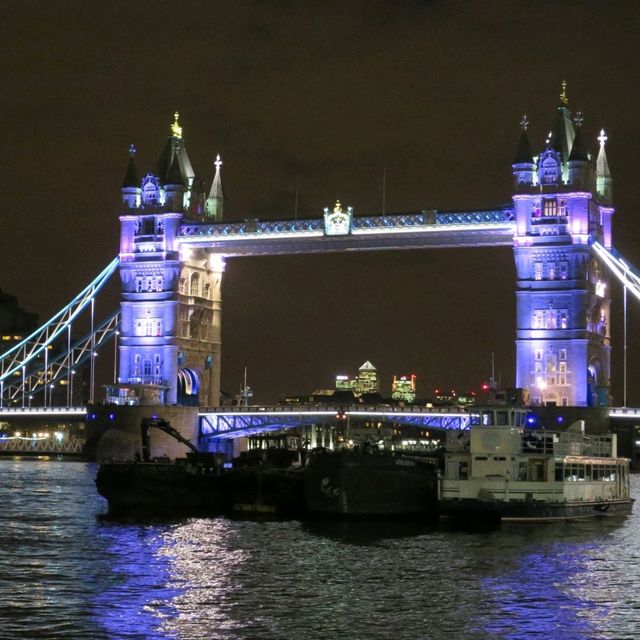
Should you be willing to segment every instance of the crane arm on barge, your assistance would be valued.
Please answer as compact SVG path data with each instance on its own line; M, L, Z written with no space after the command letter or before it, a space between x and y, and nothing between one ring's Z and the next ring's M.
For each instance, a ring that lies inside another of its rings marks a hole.
M143 418L141 422L142 462L150 462L150 439L149 432L150 428L158 428L183 444L196 454L200 454L198 450L189 440L182 436L178 430L171 426L169 422L163 419Z

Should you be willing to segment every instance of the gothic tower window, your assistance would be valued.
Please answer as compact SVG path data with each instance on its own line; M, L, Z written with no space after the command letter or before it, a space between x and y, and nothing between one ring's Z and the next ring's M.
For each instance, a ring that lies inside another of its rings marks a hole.
M143 226L142 235L154 235L155 231L155 218L144 218L143 222Z
M543 205L543 217L557 217L557 201L554 199L545 199Z
M190 296L200 296L200 278L198 273L194 273L191 277L190 286Z
M556 277L556 263L552 261L548 263L547 268L547 276L549 280L554 280Z
M541 262L535 262L534 265L534 279L537 280L541 280L543 277L543 263Z

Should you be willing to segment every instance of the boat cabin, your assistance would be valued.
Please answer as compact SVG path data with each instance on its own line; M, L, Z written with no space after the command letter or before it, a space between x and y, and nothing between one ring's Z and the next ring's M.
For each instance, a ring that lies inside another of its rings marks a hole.
M559 492L566 491L567 482L571 486L615 483L623 493L629 479L628 460L617 457L616 434L596 435L585 435L583 421L572 424L566 431L556 432L539 429L527 429L527 411L523 408L500 406L474 408L470 418L470 429L448 433L444 472L442 479L442 497L455 499L476 498L481 494L496 499L523 500L551 500ZM569 488L569 494L575 493Z

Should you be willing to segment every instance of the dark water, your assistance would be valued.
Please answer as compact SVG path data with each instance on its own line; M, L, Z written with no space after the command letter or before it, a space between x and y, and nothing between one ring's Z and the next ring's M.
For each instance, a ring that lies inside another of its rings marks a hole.
M366 523L312 525L298 522L234 521L222 518L185 520L169 523L127 523L104 520L105 502L94 491L95 466L80 463L0 460L0 638L175 639L416 639L420 638L505 639L535 638L571 640L640 638L640 505L630 518L555 525L507 526L497 531L473 533L403 524L389 525ZM640 477L633 477L635 496L640 496Z

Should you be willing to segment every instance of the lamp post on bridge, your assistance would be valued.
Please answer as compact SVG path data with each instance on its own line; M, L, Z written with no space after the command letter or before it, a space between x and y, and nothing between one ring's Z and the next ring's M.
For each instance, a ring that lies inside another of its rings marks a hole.
M117 381L117 361L118 339L120 332L116 329L114 336L114 352L113 375L113 384L115 385Z
M624 277L623 300L623 407L627 407L627 293L628 289L627 285L628 279L628 273L629 269L625 262L624 264Z
M69 395L70 407L73 407L73 384L75 373L76 373L74 368L73 370L72 368L71 373L69 391Z

